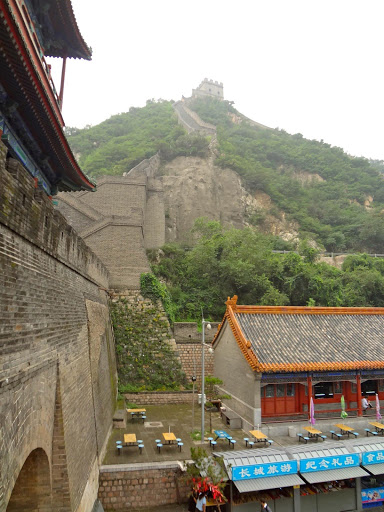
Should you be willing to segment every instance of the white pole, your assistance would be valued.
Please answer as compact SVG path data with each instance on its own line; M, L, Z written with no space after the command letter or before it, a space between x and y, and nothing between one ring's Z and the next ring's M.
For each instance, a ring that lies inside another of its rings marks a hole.
M201 441L203 444L204 440L204 435L205 429L204 431L205 419L204 415L205 411L205 402L204 398L205 392L205 370L204 366L205 362L204 357L205 329L205 321L203 318L202 323L202 366L201 364L202 372L202 384L201 388L202 392L201 411Z

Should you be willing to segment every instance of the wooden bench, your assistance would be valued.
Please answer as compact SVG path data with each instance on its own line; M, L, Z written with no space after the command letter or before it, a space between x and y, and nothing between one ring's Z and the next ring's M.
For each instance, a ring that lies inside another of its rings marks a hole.
M230 411L226 410L221 412L224 423L233 429L241 429L242 427L242 420L237 414L232 411Z

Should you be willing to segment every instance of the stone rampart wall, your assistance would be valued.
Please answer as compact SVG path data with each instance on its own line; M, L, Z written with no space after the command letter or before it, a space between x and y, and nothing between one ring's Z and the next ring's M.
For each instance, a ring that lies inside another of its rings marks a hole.
M202 372L201 357L201 342L186 342L184 343L177 343L177 349L183 369L189 381L190 381L192 376L196 376L198 385L200 385ZM204 348L205 372L205 376L213 375L214 371L214 360L213 355L209 351L209 347L205 346Z
M164 194L162 186L160 186L159 180L148 179L147 200L145 212L144 237L145 247L149 249L162 247L165 243L165 215Z
M138 464L111 466L102 466L100 470L100 477L99 498L106 512L131 510L140 508L158 510L163 506L187 501L190 493L190 488L183 479L183 474L179 462L164 462L166 463Z
M189 381L192 376L196 376L198 386L200 386L202 369L201 366L201 352L202 346L201 341L202 333L198 331L197 322L175 322L173 326L173 332L176 343L177 349L183 369ZM205 376L214 375L214 356L209 350L209 345L216 333L219 322L211 322L211 329L206 328L205 333L204 360L205 358Z
M148 177L153 177L156 173L159 167L160 163L160 156L157 152L153 157L144 160L134 167L129 171L123 174L123 176L128 176L133 178L136 177L142 177L144 174Z
M152 176L159 164L159 157L155 155L152 159L146 160L134 168L134 172L122 177L104 176L99 179L96 192L67 192L58 194L58 208L78 232L110 272L110 287L117 290L139 288L140 273L149 272L150 268L145 249L161 247L165 242L165 214L162 184Z
M131 403L135 403L137 405L151 405L172 404L191 403L193 400L193 395L192 391L187 391L171 392L165 391L145 392L125 393L124 396L127 401ZM197 400L197 396L195 393L195 401Z
M197 113L188 108L186 104L184 103L182 104L184 109L190 117L192 117L197 124L203 129L205 129L210 132L215 133L216 129L215 125L205 122L201 119Z
M116 369L113 338L109 317L106 289L109 285L109 276L104 266L67 223L62 215L53 209L51 200L36 188L34 180L19 163L11 159L6 161L6 147L0 143L0 307L1 319L0 334L0 511L6 510L9 500L18 501L17 490L21 486L15 484L25 462L29 469L23 472L23 486L37 468L30 467L32 461L46 457L50 465L52 511L69 512L91 509L97 494L98 464L102 459L112 422L116 393Z
M201 342L202 333L198 329L197 322L175 322L173 325L173 331L176 342L181 342L185 341L198 340ZM210 322L211 330L206 328L205 333L205 342L210 343L213 339L217 331L220 322Z
M77 198L97 211L104 216L108 216L112 215L119 216L125 216L127 208L139 208L144 209L146 201L146 176L134 178L126 177L104 176L97 181L97 190L94 192L83 192L77 194ZM64 194L72 194L70 191Z
M178 117L179 124L182 124L189 134L190 133L196 131L212 135L216 133L216 127L202 121L200 117L194 112L189 109L184 101L179 101L175 103L174 102L173 107Z
M117 290L123 288L130 288L137 289L140 281L140 273L150 272L150 269L143 243L143 232L141 226L133 226L121 223L117 224L113 223L106 225L104 229L97 230L85 238L86 242L98 256L103 261L108 265L110 276L110 287Z
M7 172L5 168L5 146L1 144L0 151L0 222L16 233L20 234L23 238L81 275L91 279L107 288L109 276L105 267L97 257L77 234L60 213L54 210L52 202L45 193L35 188L35 184L33 179L16 160L10 159L7 164Z

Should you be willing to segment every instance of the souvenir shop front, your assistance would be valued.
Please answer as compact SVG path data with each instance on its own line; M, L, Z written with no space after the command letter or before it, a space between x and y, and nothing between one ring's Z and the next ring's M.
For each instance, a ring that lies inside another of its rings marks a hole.
M384 498L384 443L378 444L369 439L354 443L350 442L327 442L320 446L297 446L280 450L271 449L249 450L216 454L223 457L230 482L229 502L226 510L238 512L254 512L262 500L266 501L273 512L331 512L354 511L380 505Z
M361 510L360 479L370 475L360 465L360 455L354 451L350 443L336 442L326 442L319 446L295 446L286 450L288 454L299 462L299 473L306 485L300 489L300 512L336 512Z
M217 453L214 455L223 457L230 482L230 490L227 497L229 501L226 509L235 512L256 512L261 500L266 500L273 512L293 512L294 508L294 501L300 500L300 487L305 484L298 474L298 464L296 460L291 460L285 450L265 449L255 449L232 452Z
M356 452L360 454L362 466L369 474L361 479L361 494L362 508L365 509L382 506L384 505L384 440L372 440L372 438L368 438L353 442L353 447Z

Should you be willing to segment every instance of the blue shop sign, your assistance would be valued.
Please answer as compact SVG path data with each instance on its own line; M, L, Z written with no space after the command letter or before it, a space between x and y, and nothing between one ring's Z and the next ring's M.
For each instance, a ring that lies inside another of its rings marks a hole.
M384 451L382 450L376 450L378 451L363 452L362 455L362 464L365 465L373 464L384 463Z
M324 457L320 457L300 460L300 471L301 473L334 469L340 469L348 467L359 466L359 456L357 453L355 454L337 455Z
M362 501L362 503L368 503L379 502L384 501L384 488L369 488L361 491Z
M232 467L232 481L259 478L278 476L297 473L297 460L287 460L287 461L267 463Z

